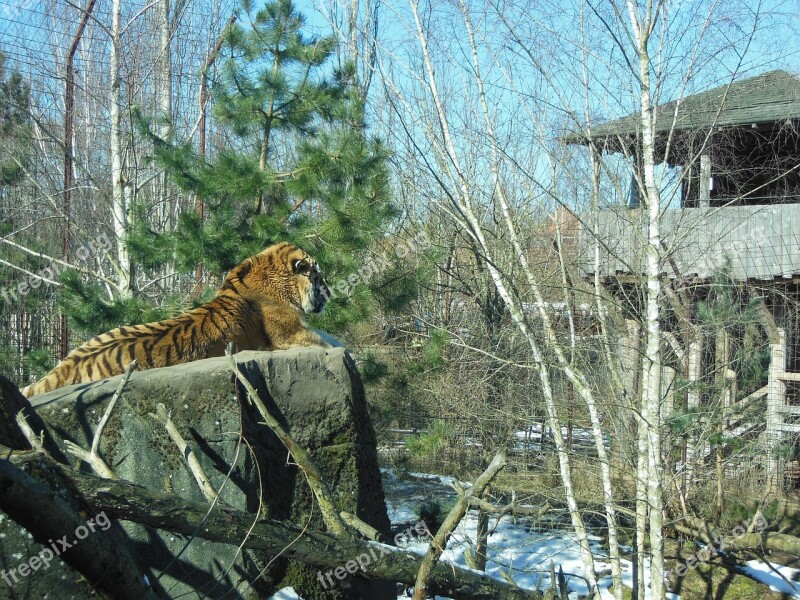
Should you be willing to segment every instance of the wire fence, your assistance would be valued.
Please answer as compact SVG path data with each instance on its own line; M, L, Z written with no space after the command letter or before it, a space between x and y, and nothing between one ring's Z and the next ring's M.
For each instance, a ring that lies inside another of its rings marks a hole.
M28 92L24 108L29 118L22 133L0 137L0 161L18 161L25 177L0 182L0 260L0 284L4 293L0 315L5 358L0 366L19 381L28 371L22 358L32 347L50 348L55 360L59 347L67 348L57 325L59 311L55 301L58 282L42 285L33 275L53 266L104 233L114 240L111 204L111 164L112 0L95 0L80 36L76 38L86 8L68 0L22 1L16 2L0 1L0 50L6 79L17 72ZM153 227L160 228L194 200L158 179L156 167L148 158L149 146L137 137L137 115L145 115L154 127L168 119L178 142L197 143L200 110L200 73L235 7L231 0L189 0L171 4L167 30L169 39L169 71L164 68L162 3L121 3L119 69L124 171L138 198L147 198ZM67 140L67 60L74 43L74 96L72 133ZM112 265L98 252L85 267L113 278ZM164 90L169 89L170 116L162 114ZM35 283L37 290L19 294L20 287ZM65 159L69 162L73 176L65 182ZM214 120L209 120L207 135L213 140ZM171 84L164 86L167 74Z

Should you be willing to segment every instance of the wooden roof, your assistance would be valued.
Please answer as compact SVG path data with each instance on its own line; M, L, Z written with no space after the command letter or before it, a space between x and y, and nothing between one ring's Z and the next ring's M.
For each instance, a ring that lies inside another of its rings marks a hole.
M732 278L737 281L771 281L777 279L791 279L800 276L800 204L775 204L762 206L738 206L719 209L711 208L669 209L664 212L661 222L661 230L668 260L662 262L662 272L669 278L696 276L702 279L709 278L730 260ZM585 277L594 272L593 251L595 234L601 242L600 274L604 277L627 275L639 276L646 272L645 243L647 231L645 219L641 209L620 208L599 211L599 231L592 233L589 226L581 230L582 271Z
M724 126L746 126L772 124L800 117L800 77L782 70L775 70L750 78L741 80L656 107L656 132L667 132L671 130L698 130ZM592 128L591 139L638 138L641 128L641 113L635 113L626 117L605 123ZM563 139L568 143L587 143L589 138L585 132L572 132Z

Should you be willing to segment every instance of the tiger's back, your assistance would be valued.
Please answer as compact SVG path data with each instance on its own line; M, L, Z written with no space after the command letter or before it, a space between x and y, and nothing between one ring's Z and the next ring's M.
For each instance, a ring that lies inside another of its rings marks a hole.
M233 342L236 350L268 350L283 349L295 345L328 345L316 334L308 329L302 316L307 312L321 312L329 293L313 258L291 244L282 243L272 247L240 264L230 272L216 296L212 301L172 319L141 325L121 327L95 337L74 350L45 377L21 391L27 397L74 384L95 381L123 373L134 358L139 370L169 366L224 354L226 344Z

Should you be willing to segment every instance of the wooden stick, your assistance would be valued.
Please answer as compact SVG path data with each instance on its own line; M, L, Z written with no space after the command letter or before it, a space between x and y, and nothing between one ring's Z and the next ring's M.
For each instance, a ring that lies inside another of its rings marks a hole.
M101 477L114 480L119 479L116 475L104 460L99 455L93 454L69 440L64 441L66 453L77 458L82 461L90 465L93 471Z
M137 365L137 362L134 358L129 364L125 371L121 380L105 411L103 416L97 426L94 436L90 451L92 455L99 455L99 446L102 435L111 414L115 406Z
M213 503L219 501L218 493L210 481L195 454L190 448L170 417L163 403L157 403L157 415L150 415L155 418L159 419L164 425L169 435L178 448L180 454L184 457L189 468L203 495L209 502Z
M470 507L478 508L492 514L497 514L502 517L506 514L541 517L554 509L548 502L543 506L529 506L519 505L514 491L512 491L512 498L511 502L505 505L496 505L482 498L470 497Z
M314 494L318 501L324 522L328 529L337 535L341 535L347 532L347 528L335 505L332 492L306 450L299 444L293 438L269 412L259 396L257 391L239 369L232 352L232 344L229 344L225 352L235 376L245 389L250 400L260 413L266 425L275 433L291 454L295 461L305 474Z
M768 559L765 553L758 550L754 550L754 552L771 571L779 577L795 592L799 591L798 590L797 586L795 586L793 582L780 572Z
M503 468L506 464L506 455L505 450L500 450L483 473L477 478L470 489L461 494L430 543L415 580L414 600L424 600L429 594L429 579L443 552L452 533L465 514L470 504L471 498L480 496L486 487Z
M28 423L23 410L20 410L16 415L15 419L17 424L25 437L28 441L33 449L35 450L44 452L44 448L42 440L35 433Z
M351 527L356 530L364 536L364 538L374 541L380 541L384 536L376 529L363 521L354 515L345 511L341 511L339 514L344 522Z
M105 410L95 430L90 450L88 451L69 440L64 441L66 452L71 455L89 464L98 475L107 479L119 479L110 467L102 458L99 453L99 448L102 435L114 408L137 365L135 358L127 367L117 388Z

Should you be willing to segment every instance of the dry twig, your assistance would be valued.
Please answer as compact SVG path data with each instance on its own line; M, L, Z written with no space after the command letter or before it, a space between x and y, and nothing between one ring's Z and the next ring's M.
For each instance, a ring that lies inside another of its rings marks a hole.
M415 582L414 595L415 600L424 600L428 594L428 579L439 560L453 531L463 517L469 507L472 498L480 496L485 488L504 467L506 463L506 455L505 450L500 450L495 456L487 468L475 481L471 488L467 491L461 490L460 496L429 544L428 549L418 571Z
M260 413L266 425L274 432L289 451L298 465L304 472L319 504L323 519L328 529L338 535L344 534L347 530L344 522L336 509L332 493L316 465L311 459L307 451L299 444L293 438L269 412L259 396L257 391L239 369L232 352L232 345L229 344L225 352L235 376L245 389L250 400Z
M108 404L101 419L98 424L94 434L90 450L88 451L69 440L65 440L66 452L71 455L89 464L96 473L100 476L107 479L118 479L114 472L102 458L99 453L99 448L102 435L114 408L137 365L135 358L127 367L115 392Z
M45 452L42 439L38 437L28 423L22 410L20 410L15 417L16 422L23 434L30 444L33 449L38 451Z
M185 459L188 466L204 497L210 502L221 501L218 496L218 492L211 483L195 454L178 430L167 411L164 403L157 403L157 415L150 415L161 421L170 437L176 445L180 453Z

